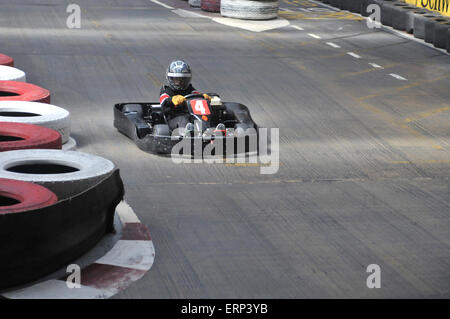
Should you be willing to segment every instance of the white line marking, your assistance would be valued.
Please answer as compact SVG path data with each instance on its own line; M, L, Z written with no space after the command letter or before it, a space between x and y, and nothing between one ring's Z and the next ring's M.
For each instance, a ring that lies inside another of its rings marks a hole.
M312 33L308 33L308 35L314 38L318 39L322 38L321 37Z
M122 223L122 224L131 223L139 223L140 221L137 216L132 209L125 201L121 201L116 208L116 211Z
M156 0L149 0L152 2L159 5L164 7L168 9L172 9L171 10L175 8L172 7L167 5Z
M347 54L355 58L359 58L358 59L362 57L358 55L353 52L347 52Z
M172 11L172 12L182 17L189 18L205 18L212 19L212 18L195 12L187 11L189 10L180 9L176 9Z
M385 68L375 63L367 63L370 65L375 68L378 68L383 69Z
M326 42L326 44L335 48L342 48L340 46L334 43L330 42Z
M298 30L304 31L302 30L305 30L301 27L295 25L291 25L292 27Z
M399 80L404 80L406 81L407 79L401 76L396 74L390 73L389 75Z
M260 32L273 29L285 27L290 25L289 21L283 18L279 18L271 20L240 20L232 18L221 17L217 17L212 19L214 21L226 25L233 27L239 28L254 32Z
M95 262L99 264L106 264L121 267L136 269L146 271L150 269L154 261L155 250L152 241L142 240L119 240L113 248L104 256Z

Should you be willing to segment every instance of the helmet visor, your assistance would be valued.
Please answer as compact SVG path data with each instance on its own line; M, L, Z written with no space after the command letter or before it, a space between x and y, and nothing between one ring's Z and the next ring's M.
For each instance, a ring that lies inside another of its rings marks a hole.
M170 86L174 89L178 90L182 90L186 89L189 85L191 81L191 77L189 76L184 75L182 76L174 76L168 75L168 79Z

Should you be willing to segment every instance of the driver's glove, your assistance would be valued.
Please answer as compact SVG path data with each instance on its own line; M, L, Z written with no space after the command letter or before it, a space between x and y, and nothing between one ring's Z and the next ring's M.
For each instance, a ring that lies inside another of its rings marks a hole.
M186 100L184 97L185 96L180 95L176 95L172 97L172 102L174 105L176 107L181 104L187 101Z
M203 94L203 97L208 100L211 101L211 97L207 94L205 94L207 93Z

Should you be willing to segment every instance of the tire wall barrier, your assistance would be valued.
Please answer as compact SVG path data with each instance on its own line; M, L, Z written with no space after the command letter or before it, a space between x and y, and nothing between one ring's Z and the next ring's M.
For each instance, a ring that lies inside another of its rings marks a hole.
M225 17L229 17L234 18L252 20L266 20L278 18L277 17L279 6L279 1L267 0L221 0L220 9L221 15Z
M56 204L58 200L56 195L52 192L44 187L31 183L20 181L0 178L0 214L20 213L21 212L38 209Z
M0 101L30 101L46 103L50 103L50 92L45 89L33 84L15 81L0 81Z
M0 53L0 65L3 65L13 67L14 65L14 59L6 55Z
M221 0L201 0L201 9L208 12L220 12L220 10Z
M115 208L124 197L124 189L118 168L107 177L89 189L69 199L63 200L51 206L19 213L8 213L0 214L0 276L0 289L11 287L35 280L53 272L69 263L85 253L95 245L102 237L106 233L113 231L113 223Z
M68 111L60 107L51 104L25 101L0 101L0 122L12 122L38 125L58 131L61 135L63 145L69 141L71 130L71 126L70 115Z
M16 68L10 66L0 65L0 80L3 81L15 81L26 82L26 75L23 71Z
M61 149L62 147L61 137L60 133L54 130L39 126L28 124L4 122L0 122L0 152L16 150L31 149Z
M114 171L115 167L114 163L102 157L81 152L73 151L34 149L3 152L0 157L0 177L19 180L36 183L49 189L55 193L60 200L73 197L96 184Z
M358 13L366 17L372 14L372 12L367 12L368 5L375 4L380 6L381 24L412 34L417 38L434 45L435 47L446 50L450 53L450 0L406 0L402 1L390 0L358 0L356 3L355 0L321 0L319 1L330 3L330 5L353 12Z
M422 8L425 8L429 10L438 12L443 15L449 17L450 17L450 0L405 0L405 2L411 5Z

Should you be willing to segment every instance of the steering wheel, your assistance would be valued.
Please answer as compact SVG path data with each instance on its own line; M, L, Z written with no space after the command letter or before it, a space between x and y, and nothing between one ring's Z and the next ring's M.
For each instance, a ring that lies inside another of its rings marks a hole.
M203 94L199 94L195 93L196 94L189 94L184 96L185 99L196 98L203 98Z

